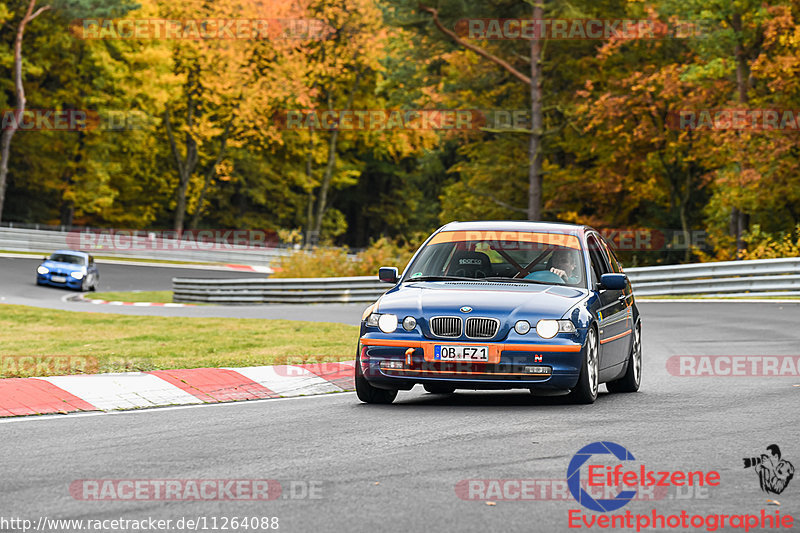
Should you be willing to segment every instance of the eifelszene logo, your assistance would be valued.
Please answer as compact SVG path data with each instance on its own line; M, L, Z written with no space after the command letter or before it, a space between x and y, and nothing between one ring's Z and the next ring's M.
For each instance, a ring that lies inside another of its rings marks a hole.
M781 494L785 489L793 477L795 469L793 465L789 461L782 459L780 449L777 444L772 444L766 447L769 454L762 454L761 457L751 457L743 459L745 469L752 467L759 477L760 487L762 491L775 494Z
M630 461L635 460L634 456L622 446L611 442L595 442L581 448L573 457L568 466L567 475L568 489L577 502L591 510L601 512L613 511L626 505L636 494L635 490L620 491L613 499L594 499L581 485L581 468L593 455L606 454L611 454L621 461ZM590 472L589 478L593 477ZM593 484L590 480L589 484Z
M649 469L643 464L626 469L623 464L608 466L603 458L591 460L594 456L611 455L622 463L636 460L632 453L622 446L613 442L602 441L592 443L580 449L573 457L568 466L567 481L570 492L577 502L590 510L605 513L619 509L624 506L636 496L638 487L650 487L719 486L720 474L715 471L656 471ZM587 473L586 486L592 488L596 487L605 489L604 494L610 493L615 489L619 490L613 498L596 499L582 486L581 469L585 464Z

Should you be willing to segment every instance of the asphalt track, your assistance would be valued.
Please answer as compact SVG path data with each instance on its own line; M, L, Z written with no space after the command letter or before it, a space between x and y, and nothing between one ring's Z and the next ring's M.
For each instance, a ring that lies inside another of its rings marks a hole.
M236 306L200 306L171 308L95 305L83 302L65 301L69 297L77 295L76 291L61 288L35 285L35 271L41 259L0 257L0 303L24 305L61 310L91 312L107 312L136 315L156 316L260 318L271 319L277 318L349 323L357 323L366 304L316 306L270 305ZM263 274L248 272L188 269L177 265L147 266L120 264L98 264L100 275L100 285L97 291L172 290L172 277L211 278L223 278L264 277Z
M458 482L469 479L564 479L569 461L581 447L597 440L611 441L626 447L647 470L714 470L721 474L721 485L690 493L670 491L662 500L631 502L618 512L657 513L737 514L779 511L800 521L800 473L780 496L762 494L755 472L742 468L742 457L761 456L768 444L780 444L784 457L800 468L800 377L679 377L668 374L665 361L672 355L797 355L800 350L800 304L714 303L642 303L644 363L643 389L638 394L616 395L602 393L593 406L568 406L559 398L538 398L519 392L460 392L448 398L426 394L420 388L400 394L392 406L361 405L352 393L293 399L104 414L72 415L17 419L0 422L0 455L3 465L0 487L0 518L117 519L170 519L212 517L279 517L280 531L320 532L325 531L569 531L568 512L582 509L587 517L597 516L570 499L513 501L492 498L496 505L461 499L456 492ZM83 501L70 495L69 484L80 479L271 479L281 481L284 496L269 502L217 501ZM147 285L136 288L165 288L164 282L145 272ZM103 269L103 289L116 288L111 270ZM324 316L335 314L327 305L302 308L307 319L312 307ZM4 281L0 286L3 296L10 299L14 291ZM307 486L316 487L317 498L304 498ZM29 286L16 297L33 298ZM122 278L136 273L135 267L125 267ZM766 505L767 498L780 500L780 507ZM717 531L743 531L726 527Z

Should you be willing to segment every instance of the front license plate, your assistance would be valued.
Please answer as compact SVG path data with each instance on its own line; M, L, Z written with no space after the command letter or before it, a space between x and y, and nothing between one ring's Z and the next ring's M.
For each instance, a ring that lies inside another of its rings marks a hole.
M488 347L484 346L469 346L447 345L435 345L434 360L441 361L488 361L489 358Z
M66 282L66 277L61 276L57 276L53 275L52 277L51 275L51 281L57 283L62 283Z

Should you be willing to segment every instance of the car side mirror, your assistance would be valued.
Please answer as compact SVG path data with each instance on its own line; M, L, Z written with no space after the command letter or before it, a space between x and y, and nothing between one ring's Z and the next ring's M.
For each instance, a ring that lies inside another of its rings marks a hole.
M617 290L623 290L627 287L628 280L626 274L616 273L608 273L601 276L598 286L600 289Z
M397 283L399 279L398 270L396 267L381 267L378 274L379 280L386 283Z
M49 257L48 256L44 256L43 259L43 261L48 261L49 259Z

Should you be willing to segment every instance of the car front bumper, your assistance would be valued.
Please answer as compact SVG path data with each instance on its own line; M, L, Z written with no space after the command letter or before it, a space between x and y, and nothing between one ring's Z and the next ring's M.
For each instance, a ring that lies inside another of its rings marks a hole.
M37 274L37 284L43 285L47 285L57 287L65 287L75 289L79 289L82 285L82 279L80 280L74 278L68 275L64 276L58 275L67 279L63 282L52 281L50 273L44 275L40 274Z
M398 340L361 337L359 347L360 371L372 385L380 388L408 390L416 384L437 383L459 388L478 389L500 389L519 388L564 390L574 388L579 377L583 354L583 346L578 342L565 342L562 338L556 344L491 343L490 350L494 355L489 363L444 362L433 360L434 345L460 344L486 345L482 343ZM394 368L385 367L390 360Z

